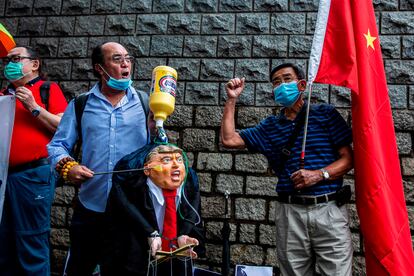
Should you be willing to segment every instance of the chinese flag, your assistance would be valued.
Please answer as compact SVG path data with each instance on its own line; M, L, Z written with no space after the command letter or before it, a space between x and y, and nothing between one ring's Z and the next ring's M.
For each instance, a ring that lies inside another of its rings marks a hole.
M309 81L349 87L352 92L352 111L356 198L357 208L364 240L367 275L414 275L414 259L408 218L404 195L393 121L374 11L371 0L321 0L309 65Z

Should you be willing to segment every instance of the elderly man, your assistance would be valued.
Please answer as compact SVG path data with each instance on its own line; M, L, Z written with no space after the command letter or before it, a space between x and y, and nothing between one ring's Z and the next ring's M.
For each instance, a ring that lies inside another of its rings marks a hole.
M204 234L201 222L200 211L200 197L197 177L194 171L188 168L182 150L175 146L168 144L164 145L150 144L122 158L116 166L116 170L124 170L139 169L133 172L115 174L113 178L113 184L107 208L109 223L106 240L105 260L102 269L102 275L147 275L148 269L151 275L191 275L192 266L190 260L184 261L175 258L159 264L155 261L148 267L149 255L156 256L158 250L171 251L188 244L198 245L194 249L200 254L204 254ZM197 258L196 252L189 250L188 257Z
M55 186L49 181L50 171L46 146L51 139L60 121L67 104L62 92L56 83L46 83L41 78L41 61L37 52L32 47L22 46L10 50L7 57L3 58L4 68L4 75L11 85L0 91L0 95L15 95L17 100L11 145L3 218L0 227L0 275L50 275L49 250L50 215ZM41 89L44 93L43 101L41 95Z
M104 213L108 196L112 185L111 175L100 175L94 176L94 171L111 171L119 159L134 150L147 144L149 136L148 132L146 110L148 98L145 93L137 91L131 86L132 64L134 59L122 45L114 42L109 42L98 46L92 51L92 62L94 74L99 80L86 95L87 99L82 115L81 120L77 121L78 111L75 101L71 101L63 116L62 121L53 139L48 146L52 169L56 168L66 181L79 186L80 188L73 216L70 230L71 248L66 273L70 275L91 275L96 265L100 262L102 251L102 242L104 226ZM76 143L82 137L82 161L79 165L74 159L72 153Z
M279 193L276 208L276 231L277 253L282 275L314 275L316 267L322 275L352 275L352 245L347 212L343 203L348 200L346 190L342 189L343 177L353 166L352 150L350 146L352 139L351 131L336 109L332 106L324 104L318 105L311 105L306 146L307 152L304 169L300 167L301 146L304 130L304 115L307 103L303 100L303 92L306 87L303 71L297 65L286 63L274 68L270 74L275 102L283 106L280 114L266 118L256 126L236 132L234 122L235 104L244 87L244 79L231 79L226 86L228 98L225 107L222 121L221 136L224 146L232 148L245 148L253 152L259 152L265 155L279 179L275 190Z

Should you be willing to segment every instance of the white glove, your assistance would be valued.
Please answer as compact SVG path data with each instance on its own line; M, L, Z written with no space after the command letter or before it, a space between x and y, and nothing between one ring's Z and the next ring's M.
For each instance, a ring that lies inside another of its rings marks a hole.
M162 246L162 242L161 237L149 237L148 239L148 243L151 251L151 254L154 258L156 253L156 252L160 250Z

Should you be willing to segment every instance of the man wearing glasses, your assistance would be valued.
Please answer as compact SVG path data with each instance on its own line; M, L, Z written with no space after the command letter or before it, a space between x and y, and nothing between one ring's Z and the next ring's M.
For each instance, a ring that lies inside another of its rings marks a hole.
M114 42L109 42L98 46L92 52L92 63L94 74L99 80L87 93L88 97L81 120L81 134L78 130L74 101L70 102L54 137L48 146L52 169L56 168L66 181L72 183L80 188L76 202L70 230L71 248L66 271L67 275L91 275L94 269L101 259L104 224L104 213L108 197L112 184L112 174L94 175L94 172L111 171L119 159L131 152L147 144L149 138L146 114L143 103L149 99L145 93L134 90L131 79L133 59L122 45ZM82 137L82 160L81 164L74 163L71 155L80 133Z
M50 275L49 250L50 214L54 191L54 185L49 181L50 171L50 166L47 159L48 155L46 145L52 138L67 104L62 92L57 83L50 83L48 91L49 99L44 104L41 99L40 90L45 81L41 79L41 62L36 51L29 47L16 47L10 51L3 61L4 75L9 82L9 86L0 92L0 96L5 95L14 95L16 99L15 119L14 123L10 153L8 175L3 216L0 226L0 275Z
M234 118L236 102L244 87L244 79L232 79L225 85L228 97L223 114L221 133L223 145L232 148L246 148L250 151L262 153L268 160L271 167L278 177L276 189L278 195L275 214L277 252L281 275L314 275L316 270L323 275L352 275L352 244L346 208L343 204L350 198L350 191L343 187L343 177L353 166L352 150L350 146L352 139L351 131L335 107L325 104L312 104L310 109L304 169L300 165L301 148L304 130L304 115L307 103L303 98L303 93L306 87L305 75L299 67L290 63L285 63L274 68L270 74L273 96L276 103L283 106L279 114L265 118L256 126L236 132Z

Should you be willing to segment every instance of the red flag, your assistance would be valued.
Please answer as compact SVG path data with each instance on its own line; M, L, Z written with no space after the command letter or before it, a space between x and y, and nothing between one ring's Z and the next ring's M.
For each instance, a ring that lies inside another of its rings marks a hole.
M312 49L309 67L309 82L325 83L349 87L352 92L352 110L356 197L357 208L364 240L367 275L414 275L414 259L408 218L404 195L393 121L375 17L372 2L368 0L320 0L318 19Z

